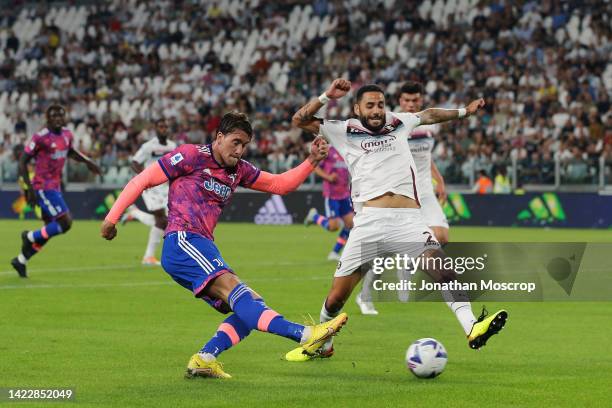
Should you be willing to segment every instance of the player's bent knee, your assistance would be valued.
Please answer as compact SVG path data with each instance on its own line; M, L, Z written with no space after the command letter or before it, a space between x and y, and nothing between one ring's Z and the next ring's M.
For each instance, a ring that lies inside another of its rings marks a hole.
M69 215L65 215L65 216L57 220L57 221L60 226L62 230L62 234L67 232L71 229L72 225L72 219Z
M340 219L334 218L330 219L329 218L328 229L330 231L337 231L340 227L341 224L339 220Z

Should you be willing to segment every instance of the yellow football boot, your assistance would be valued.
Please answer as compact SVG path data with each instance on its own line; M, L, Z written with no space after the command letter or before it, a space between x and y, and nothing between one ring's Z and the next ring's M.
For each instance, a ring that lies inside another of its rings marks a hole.
M507 311L503 310L498 311L492 315L488 315L486 308L483 308L482 314L474 324L470 333L468 336L468 343L470 348L474 349L478 349L484 346L489 338L493 335L497 334L505 325L508 315Z
M190 379L198 377L228 379L233 377L223 371L222 364L215 359L211 361L206 361L198 354L194 354L189 361L185 376L185 377Z

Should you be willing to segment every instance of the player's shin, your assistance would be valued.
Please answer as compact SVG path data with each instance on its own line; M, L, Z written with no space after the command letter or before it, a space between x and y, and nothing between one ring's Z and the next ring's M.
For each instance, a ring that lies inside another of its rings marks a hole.
M61 234L63 231L61 226L56 220L47 224L38 230L28 232L27 237L30 242L35 243L40 245L44 245L48 240L54 236Z
M147 247L145 252L144 259L146 259L154 257L156 249L159 244L160 243L164 233L164 230L159 228L155 226L152 226L150 232L148 240Z
M351 230L345 227L341 231L338 237L332 252L338 253L343 249L347 242L350 231Z
M255 299L250 289L245 284L240 283L231 291L228 297L228 302L232 310L249 329L272 333L284 337L300 342L309 336L308 330L305 326L288 321L282 315L267 307L262 299Z
M444 290L441 291L443 299L444 299L459 321L466 335L469 335L473 325L477 321L472 311L471 305L467 293L464 291L452 291Z
M219 354L237 344L242 340L249 335L251 331L247 325L243 322L240 319L235 313L226 318L218 328L215 334L204 346L199 352L203 357L212 356L216 358Z

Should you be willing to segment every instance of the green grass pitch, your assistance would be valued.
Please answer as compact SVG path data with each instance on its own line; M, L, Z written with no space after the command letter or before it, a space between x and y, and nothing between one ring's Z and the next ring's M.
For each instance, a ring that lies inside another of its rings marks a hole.
M503 305L510 313L507 327L481 351L470 350L459 324L445 305L438 303L378 303L379 317L361 316L352 298L346 306L350 321L336 339L336 357L297 365L280 359L295 344L285 339L257 332L220 357L227 371L235 377L231 381L185 380L183 374L188 358L210 338L223 317L172 281L161 268L140 267L148 230L138 223L120 227L118 239L108 243L99 237L99 222L77 220L71 232L54 240L30 263L30 279L22 280L10 269L9 260L18 253L20 230L38 227L38 222L3 221L0 225L3 237L0 249L0 387L76 387L76 406L184 406L229 407L270 406L338 407L451 406L455 407L498 406L603 406L609 403L612 380L612 356L608 350L612 335L612 303L511 303ZM268 304L291 320L301 321L307 312L316 317L330 284L335 263L324 261L335 237L319 228L259 226L242 224L221 224L217 230L217 243L224 257L242 279L262 295ZM450 237L456 241L612 241L611 231L473 228L452 228ZM432 336L444 344L450 357L445 372L435 380L418 380L405 369L404 352L413 339ZM500 304L486 304L490 311ZM473 310L477 314L481 305L476 303Z

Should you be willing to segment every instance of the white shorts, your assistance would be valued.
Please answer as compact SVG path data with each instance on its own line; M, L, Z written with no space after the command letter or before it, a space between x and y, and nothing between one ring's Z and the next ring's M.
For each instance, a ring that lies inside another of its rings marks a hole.
M420 209L404 208L384 208L364 207L356 215L354 219L354 226L351 231L337 267L334 276L339 277L351 275L354 271L362 265L370 262L376 257L398 254L405 254L412 258L417 257L428 249L436 249L441 248L429 227L424 224Z
M142 197L144 201L148 211L152 212L158 210L167 208L168 200L168 194L169 188L167 183L150 188L146 190L142 193Z
M449 225L447 219L437 198L434 194L427 194L419 197L419 199L421 206L420 210L424 221L427 226L432 227L442 227L448 229Z

